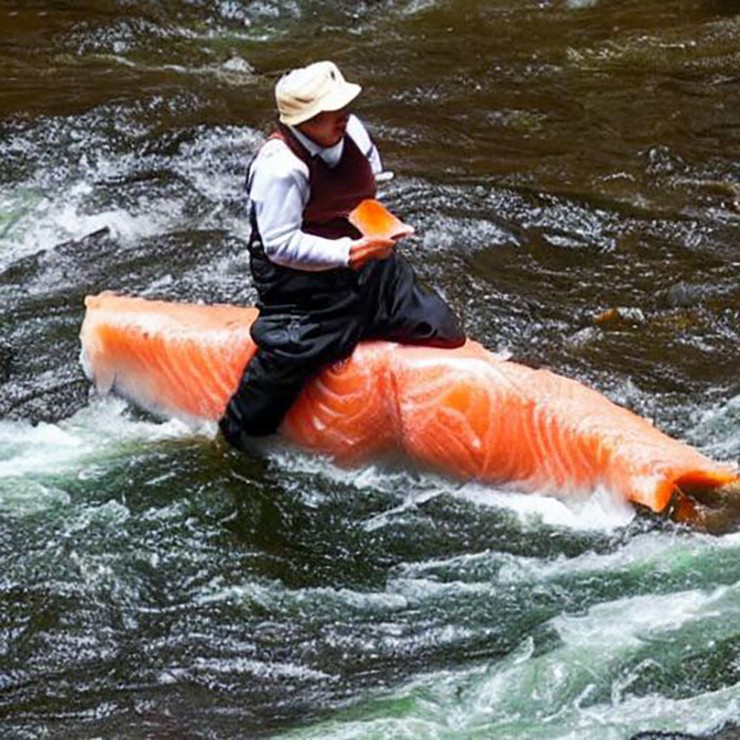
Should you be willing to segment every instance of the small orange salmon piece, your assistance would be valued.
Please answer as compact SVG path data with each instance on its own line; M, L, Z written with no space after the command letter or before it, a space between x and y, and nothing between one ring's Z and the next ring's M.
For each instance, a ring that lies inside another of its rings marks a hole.
M379 201L372 199L365 199L348 215L348 220L365 236L393 239L397 239L414 234L414 227L404 223L386 209Z

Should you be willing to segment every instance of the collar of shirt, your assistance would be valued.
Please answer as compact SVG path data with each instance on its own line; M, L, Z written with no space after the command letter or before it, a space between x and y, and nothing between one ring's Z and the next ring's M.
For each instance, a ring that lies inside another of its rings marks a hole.
M312 140L303 134L295 127L289 126L291 131L302 145L304 146L312 157L318 156L330 167L336 166L341 158L343 152L344 142L344 137L336 144L331 147L322 147Z

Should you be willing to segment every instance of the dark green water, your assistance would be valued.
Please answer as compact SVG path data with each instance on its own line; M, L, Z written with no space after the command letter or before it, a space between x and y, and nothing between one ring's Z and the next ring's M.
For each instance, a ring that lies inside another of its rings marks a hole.
M740 454L740 5L733 0L490 2L198 2L91 1L0 3L0 733L8 737L623 738L648 730L734 738L740 713L740 534L710 537L632 512L597 492L593 500L571 504L451 483L420 472L379 466L351 472L276 444L258 461L217 448L206 431L148 419L116 400L92 398L77 360L83 296L106 288L171 299L252 303L254 296L247 269L242 188L246 160L271 125L273 85L283 69L329 57L366 88L358 106L396 177L382 193L390 207L418 230L406 249L420 275L444 293L474 336L489 347L586 382L716 458L736 463ZM607 308L622 308L624 319L600 325L593 319Z

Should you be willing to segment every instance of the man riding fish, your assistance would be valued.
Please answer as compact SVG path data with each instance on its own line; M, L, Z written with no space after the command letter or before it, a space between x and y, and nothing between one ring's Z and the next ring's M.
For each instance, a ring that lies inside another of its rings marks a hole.
M439 296L419 286L409 263L395 251L396 241L386 236L363 236L347 217L360 202L376 197L376 178L382 170L379 154L365 127L349 108L362 89L359 85L347 82L334 62L321 61L285 74L274 88L279 118L277 129L265 142L249 165L247 178L248 208L251 227L249 246L251 272L258 294L259 317L250 331L259 351L248 365L219 425L225 439L237 448L245 448L248 437L273 434L309 379L327 365L349 357L358 343L367 339L385 339L401 343L451 348L463 345L466 337L458 318Z
M279 432L302 448L326 454L341 464L355 464L397 450L419 465L459 479L478 481L523 492L543 492L563 496L583 495L603 487L620 498L718 533L736 528L740 518L740 477L735 466L716 462L578 382L497 357L474 341L467 341L458 319L440 297L419 287L408 263L395 251L395 239L411 232L374 201L380 158L363 124L348 112L361 87L347 82L333 62L320 62L286 74L276 85L279 127L262 146L248 168L251 270L259 299L258 308L167 303L104 293L86 298L87 312L81 333L85 369L101 391L113 389L159 415L217 421L226 439L237 448L250 448L250 438ZM393 228L372 228L356 215L370 204Z

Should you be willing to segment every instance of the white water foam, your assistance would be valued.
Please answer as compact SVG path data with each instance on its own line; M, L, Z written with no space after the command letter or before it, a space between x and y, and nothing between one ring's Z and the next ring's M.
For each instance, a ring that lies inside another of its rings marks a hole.
M500 492L479 484L470 483L458 489L456 494L460 497L481 505L508 509L516 514L522 523L540 521L549 526L563 526L577 530L595 530L609 532L627 525L635 516L635 510L630 503L614 495L605 489L599 488L589 495L560 499L540 494L523 494L512 491Z
M183 203L169 198L150 201L137 212L125 207L113 205L97 212L89 212L87 202L95 191L95 180L101 173L82 172L80 178L55 191L43 181L43 175L39 175L39 182L17 188L15 192L0 192L0 216L5 210L7 221L5 228L0 228L0 268L5 267L21 257L50 249L61 243L80 239L102 229L108 229L112 237L120 240L124 246L134 244L138 240L176 229L183 221Z
M176 420L160 423L132 419L126 414L127 404L119 399L106 398L97 400L70 418L54 424L40 423L36 425L23 421L0 421L0 512L22 515L68 503L69 495L51 480L61 476L75 475L78 479L89 479L97 477L105 467L107 457L131 454L133 449L151 442L193 436L193 429Z
M686 697L634 690L642 678L663 669L657 657L641 657L650 644L665 644L667 661L680 661L682 652L691 655L696 640L702 648L732 637L736 629L727 614L738 610L740 591L737 585L706 591L693 590L665 595L637 596L599 604L581 615L561 614L548 622L561 642L552 649L540 654L531 636L524 639L519 647L502 660L457 671L439 671L422 676L351 709L346 716L314 727L287 733L287 737L319 738L452 737L477 737L588 740L621 740L645 729L706 733L737 717L740 701L737 685Z
M333 482L361 489L374 489L388 493L403 492L403 500L397 506L374 516L365 522L365 528L371 530L383 527L394 517L435 497L447 495L469 501L479 506L506 510L514 513L523 525L563 526L576 530L589 530L607 532L626 526L635 518L635 510L630 503L616 497L604 489L598 489L590 495L561 499L542 494L525 494L497 489L492 486L473 482L461 483L426 472L416 471L410 468L400 470L384 468L382 463L364 465L353 469L340 468L327 457L308 453L278 443L263 450L284 470L321 476Z
M250 229L243 213L243 153L252 149L260 138L252 129L233 127L198 132L192 141L182 144L176 153L166 158L157 153L142 156L138 142L141 132L127 120L129 112L113 108L90 113L88 123L57 119L42 122L37 129L16 133L13 140L0 145L0 153L37 163L24 180L0 187L0 270L23 256L51 249L58 244L82 238L104 228L124 247L134 245L141 240L190 228L225 228L241 238ZM171 171L176 179L151 186L145 198L137 192L137 178L150 176L151 172ZM120 152L113 149L105 133L113 125L117 136L131 137L131 145Z
M702 449L706 454L719 460L726 460L738 464L740 460L740 395L736 395L726 401L708 408L694 410L692 415L696 420L687 433L689 442Z

